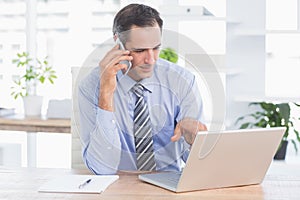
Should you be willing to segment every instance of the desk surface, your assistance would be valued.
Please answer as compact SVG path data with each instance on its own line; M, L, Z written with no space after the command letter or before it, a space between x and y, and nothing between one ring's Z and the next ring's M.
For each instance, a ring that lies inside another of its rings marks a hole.
M0 117L0 130L24 131L31 132L45 132L66 133L70 133L71 126L71 122L70 119L48 119L44 117L26 117L23 115L11 115L4 117Z
M57 176L65 174L89 174L89 172L85 170L51 169L26 168L18 170L12 170L0 169L0 199L20 199L24 200L28 199L70 199L79 200L83 199L87 200L100 199L171 199L201 199L226 200L241 199L245 200L252 199L258 200L281 199L295 199L300 200L300 165L288 165L284 163L273 163L265 179L262 184L258 185L228 188L182 193L177 194L161 188L139 181L136 174L121 174L120 179L107 188L102 194L79 194L57 193L41 193L37 192L40 185Z

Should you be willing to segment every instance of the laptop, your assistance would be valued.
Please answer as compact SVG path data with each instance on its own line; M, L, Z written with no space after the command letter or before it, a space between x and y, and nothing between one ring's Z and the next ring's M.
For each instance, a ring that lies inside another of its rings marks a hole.
M145 182L176 192L182 192L229 187L250 185L255 184L260 184L263 180L276 152L285 131L283 126L278 128L241 129L239 130L230 130L215 132L198 132L191 148L190 153L185 166L182 172L162 172L139 175L139 179Z

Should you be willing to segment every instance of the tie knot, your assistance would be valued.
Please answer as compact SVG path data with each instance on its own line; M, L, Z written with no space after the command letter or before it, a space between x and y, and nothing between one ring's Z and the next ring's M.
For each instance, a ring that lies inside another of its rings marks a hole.
M144 88L143 85L142 85L139 83L135 84L132 88L133 92L138 96L136 97L141 97L142 96L144 92Z

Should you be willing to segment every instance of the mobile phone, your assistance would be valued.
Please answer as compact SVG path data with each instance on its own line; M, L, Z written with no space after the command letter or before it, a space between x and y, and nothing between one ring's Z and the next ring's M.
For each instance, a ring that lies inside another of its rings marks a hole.
M126 64L127 65L127 69L125 73L124 72L124 76L125 74L126 76L129 71L132 65L132 63L131 62L127 60L120 61L121 64ZM118 43L119 45L119 49L124 50L125 50L125 48L123 44L119 39L118 37L116 40L117 45Z

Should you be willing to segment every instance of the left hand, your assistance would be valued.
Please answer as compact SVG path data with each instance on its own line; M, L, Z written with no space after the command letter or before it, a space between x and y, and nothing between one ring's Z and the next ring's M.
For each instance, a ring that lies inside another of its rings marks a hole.
M178 141L182 135L183 136L184 136L185 141L189 144L192 145L196 136L197 132L202 131L207 131L207 126L198 121L193 119L184 119L177 123L177 124L174 131L174 136L171 137L171 141L174 142Z

